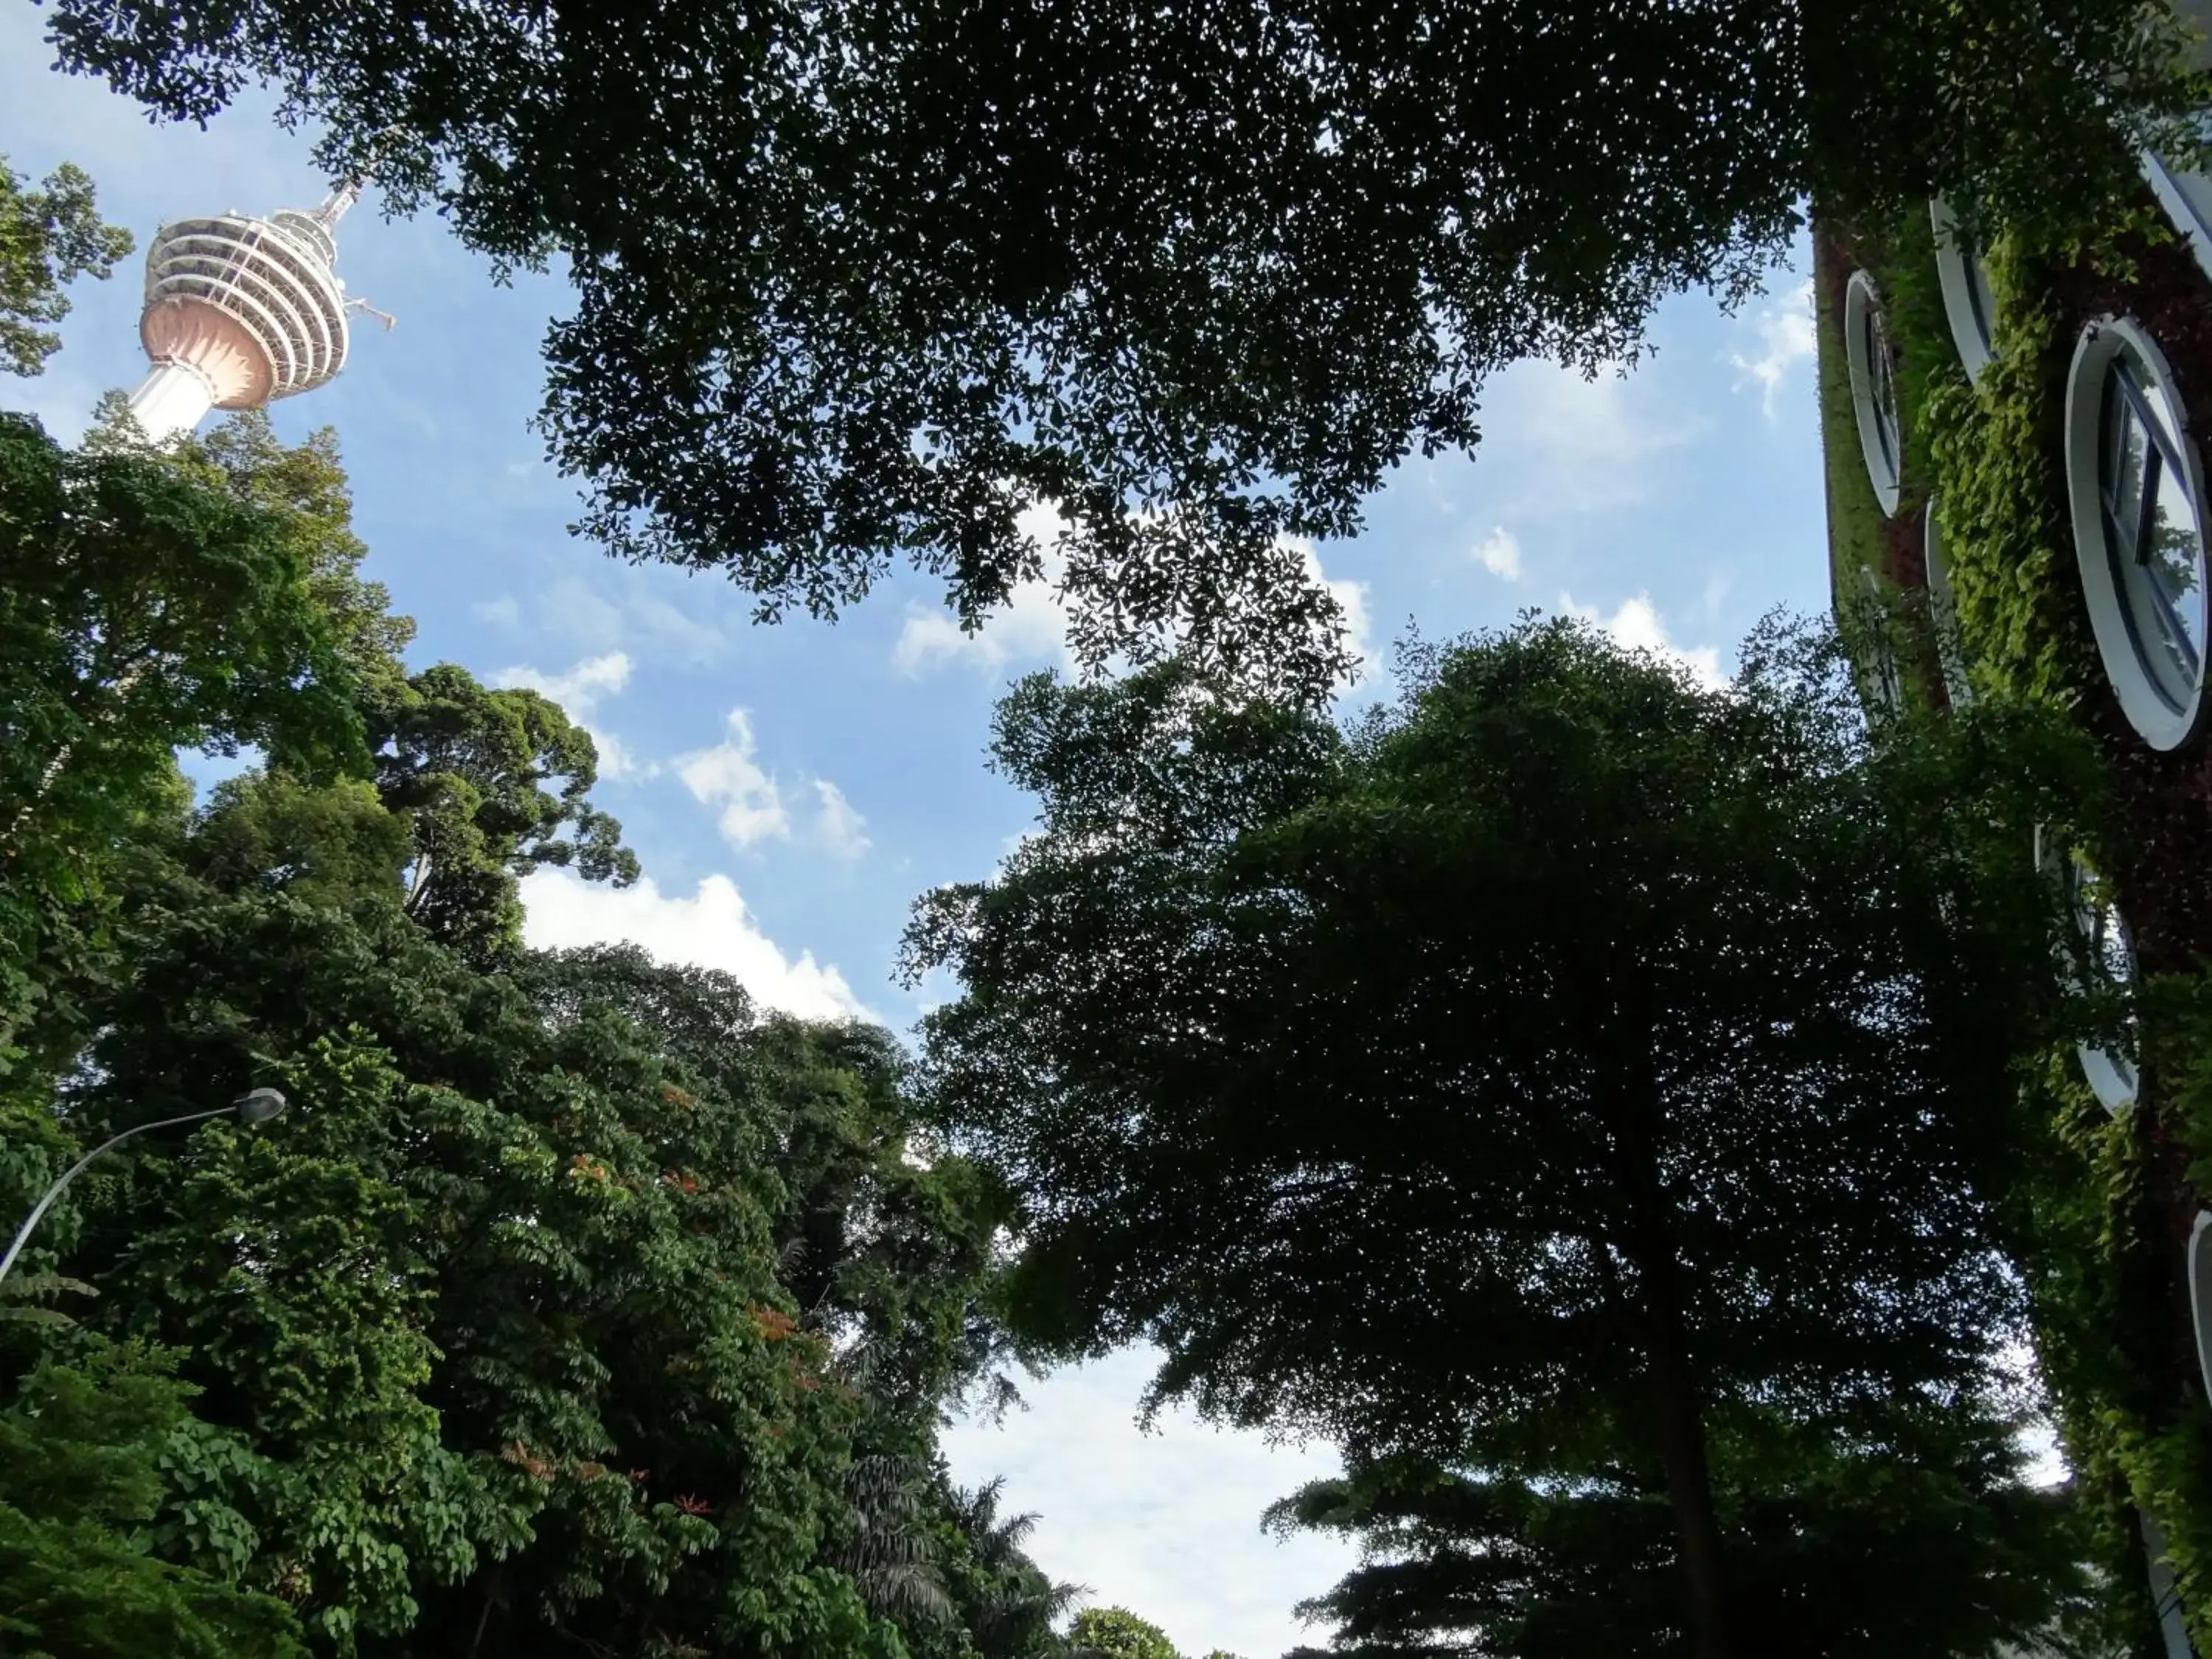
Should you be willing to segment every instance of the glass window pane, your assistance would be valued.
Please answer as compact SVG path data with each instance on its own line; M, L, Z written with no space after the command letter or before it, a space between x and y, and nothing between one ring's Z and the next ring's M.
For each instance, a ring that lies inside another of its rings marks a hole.
M1968 280L1968 293L1977 329L1985 347L1994 352L1996 305L1992 289L1985 266L1975 249L1969 246L1961 250Z
M2103 402L2099 482L2114 574L2144 669L2162 697L2177 708L2185 706L2199 685L2208 644L2204 559L2200 510L2188 483L2177 416L2134 350L2122 348L2109 370Z
M2152 481L2151 510L2143 520L2148 532L2135 556L2145 573L2161 639L2192 683L2203 658L2205 638L2199 532L2196 509L2185 480L2160 465Z
M1871 398L1878 440L1885 463L1893 472L1899 470L1901 447L1890 356L1880 313L1871 306L1866 310L1863 328L1865 349L1869 374Z
M2123 561L2134 558L2142 514L2142 491L2150 456L2149 438L2115 376L2108 388L2104 405L2104 428L2099 483L2107 510L2107 532L2115 536L2114 556Z
M2169 465L2179 466L2181 437L2176 415L2166 398L2154 390L2155 380L2134 352L2124 349L2114 362L2113 379L2117 392L2134 410L2136 419L2149 428L2149 440L2163 452Z

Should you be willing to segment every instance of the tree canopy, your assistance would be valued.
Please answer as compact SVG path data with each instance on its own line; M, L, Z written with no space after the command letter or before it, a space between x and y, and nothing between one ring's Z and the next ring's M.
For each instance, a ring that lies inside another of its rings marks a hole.
M134 247L127 230L100 222L91 178L72 163L61 164L36 191L0 156L0 373L36 376L61 344L52 327L67 314L70 306L64 288L82 276L104 281Z
M144 1524L154 1518L168 1486L161 1469L170 1437L185 1419L189 1391L163 1376L148 1355L125 1348L94 1349L74 1364L48 1360L23 1381L14 1403L0 1414L0 1638L8 1650L62 1659L127 1659L152 1652L189 1659L306 1659L296 1623L281 1601L235 1588L219 1576L165 1563L150 1550Z
M996 763L1039 800L1039 825L990 881L939 890L917 907L908 969L952 969L963 994L927 1017L925 1075L939 1121L1018 1193L1023 1251L1006 1294L1018 1327L1058 1352L1149 1340L1166 1352L1154 1397L1186 1397L1226 1419L1331 1436L1358 1462L1404 1455L1517 1478L1533 1492L1594 1479L1668 1511L1671 1615L1701 1659L1754 1629L1753 1552L1716 1473L1718 1447L1783 1429L1879 1443L1887 1411L1979 1412L2020 1310L1995 1212L2017 1098L2008 1062L2062 1015L2046 972L2057 905L2019 854L2071 761L2033 720L1993 709L1955 727L1869 740L1834 647L1772 630L1749 643L1744 675L1720 693L1569 623L1529 623L1502 635L1408 654L1403 702L1347 731L1170 665L1103 688L1027 680L1001 705ZM1967 1458L1946 1501L1972 1510L1982 1477ZM1750 1461L1744 1503L1769 1500Z
M2025 1632L2063 1641L2089 1634L2095 1607L2081 1562L2087 1546L2066 1488L2027 1486L2015 1419L1985 1405L1963 1402L1871 1413L1851 1431L1789 1430L1770 1421L1757 1433L1718 1436L1713 1462L1717 1506L1731 1547L1738 1619L1750 1631L1789 1629L1810 1653L1940 1658L2001 1652ZM1600 1653L1627 1659L1670 1659L1686 1651L1673 1575L1667 1495L1648 1474L1616 1465L1553 1480L1446 1468L1416 1455L1365 1462L1344 1478L1310 1484L1269 1511L1273 1530L1326 1530L1360 1544L1364 1563L1329 1591L1300 1604L1300 1614L1334 1627L1328 1649L1301 1649L1292 1659L1559 1659Z
M1102 1659L1182 1659L1164 1631L1124 1607L1089 1607L1078 1613L1070 1626L1069 1641L1078 1652Z
M0 412L0 1066L34 996L59 988L71 975L36 966L86 943L98 920L98 889L111 854L142 818L169 806L179 747L229 753L256 744L311 776L357 763L365 751L345 642L360 549L322 545L313 529L329 519L255 498L236 481L277 448L263 422L247 423L245 436L173 461L111 441L66 451L27 417Z
M1474 445L1486 377L1531 356L1592 367L1632 353L1659 299L1697 284L1741 296L1798 228L1802 201L1920 200L1934 191L2048 220L2136 191L2139 149L2190 149L2203 88L2172 50L2179 26L2160 0L1437 0L1380 9L1364 3L920 5L903 0L659 8L619 0L433 6L400 16L329 0L56 0L47 14L60 58L174 118L205 120L249 83L278 88L287 118L322 125L333 170L374 165L398 205L434 198L465 240L506 262L565 258L577 304L548 336L550 449L592 492L583 526L617 553L727 570L769 615L842 609L908 557L972 624L1024 580L1050 576L1066 589L1085 660L1156 651L1170 639L1307 693L1326 688L1342 657L1332 605L1309 579L1299 540L1350 533L1364 498L1405 458ZM1048 547L1024 532L1024 509L1043 502L1066 514L1070 533Z
M922 1136L897 1046L880 1030L768 1015L727 975L655 963L631 947L537 953L520 937L519 878L549 862L619 882L638 867L592 799L591 738L538 694L488 690L453 664L411 672L398 655L412 629L360 575L343 473L328 434L289 448L251 419L161 453L110 430L71 453L22 421L1 428L0 514L16 556L0 567L0 727L19 735L0 767L0 823L15 825L4 891L25 921L9 984L15 1065L0 1089L0 1198L17 1214L76 1152L113 1133L273 1083L294 1109L258 1130L228 1121L128 1143L88 1170L40 1225L0 1317L0 1646L88 1659L156 1651L288 1659L497 1659L566 1647L641 1659L759 1650L848 1659L1048 1659L1067 1598L1022 1553L1022 1525L951 1485L937 1449L938 1417L993 1364L997 1336L980 1303L1004 1198L994 1181ZM192 802L174 745L258 746L258 762Z

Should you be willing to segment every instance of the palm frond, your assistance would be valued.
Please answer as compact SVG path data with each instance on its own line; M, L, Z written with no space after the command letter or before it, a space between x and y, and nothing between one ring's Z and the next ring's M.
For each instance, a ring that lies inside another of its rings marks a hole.
M928 1529L932 1514L925 1469L914 1459L879 1454L856 1458L846 1472L846 1492L850 1509L848 1534L831 1555L832 1564L852 1577L871 1610L885 1618L948 1623L957 1614L939 1577L934 1541Z

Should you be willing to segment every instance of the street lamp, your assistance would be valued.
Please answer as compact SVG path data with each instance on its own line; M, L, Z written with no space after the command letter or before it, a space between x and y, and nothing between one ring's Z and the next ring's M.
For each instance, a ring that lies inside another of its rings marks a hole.
M0 1279L4 1279L40 1218L72 1179L97 1157L125 1140L147 1131L199 1121L231 1113L248 1125L263 1123L282 1113L289 1103L278 1090L264 1086L249 1091L229 1105L135 1126L110 1138L82 1157L52 1185L25 1220L0 1262Z

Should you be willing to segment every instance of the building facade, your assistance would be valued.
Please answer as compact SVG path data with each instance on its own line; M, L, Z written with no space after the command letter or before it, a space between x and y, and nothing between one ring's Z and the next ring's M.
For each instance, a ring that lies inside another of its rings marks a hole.
M2038 246L2000 223L1968 234L1953 204L1936 200L1886 226L1815 222L1814 277L1832 591L1873 714L1909 702L1954 710L1980 696L2039 699L2079 723L2109 763L2116 811L2094 843L2023 848L2067 884L2089 971L2162 992L2140 999L2128 1032L2049 1059L2022 1102L2055 1146L2052 1174L2035 1194L2028 1270L2044 1371L2053 1389L2065 1452L2105 1536L2107 1568L2142 1589L2140 1650L2180 1659L2212 1652L2212 706L2205 684L2212 630L2204 442L2212 433L2212 179L2144 154L2141 202L2099 258ZM2212 38L2212 0L2181 0L2176 9Z

